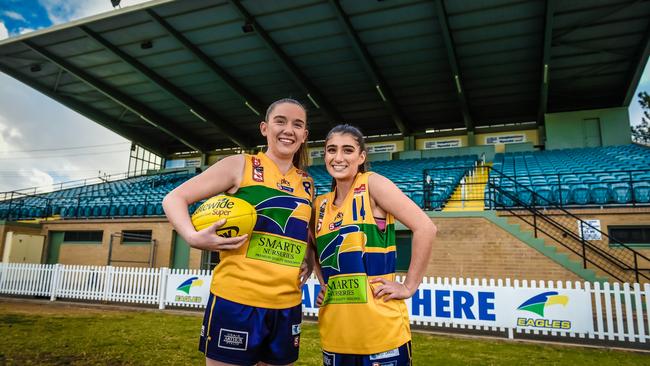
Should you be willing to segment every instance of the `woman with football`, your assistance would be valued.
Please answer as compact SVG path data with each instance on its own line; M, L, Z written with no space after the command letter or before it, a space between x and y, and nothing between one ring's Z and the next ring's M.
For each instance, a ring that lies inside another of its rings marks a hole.
M210 297L207 305L202 327L199 348L206 356L206 365L289 365L297 360L300 339L301 309L301 286L311 272L311 254L308 250L308 231L313 195L313 180L302 170L306 164L307 114L303 105L292 99L281 99L270 105L260 126L261 133L267 140L267 150L254 155L242 154L224 158L199 175L182 184L167 195L163 202L165 213L176 231L194 248L210 251L219 251L221 260L213 272ZM226 222L222 219L202 230L194 230L187 208L194 203L221 193L247 201L257 212L257 220L251 234L225 238L214 233ZM272 244L274 250L264 250Z

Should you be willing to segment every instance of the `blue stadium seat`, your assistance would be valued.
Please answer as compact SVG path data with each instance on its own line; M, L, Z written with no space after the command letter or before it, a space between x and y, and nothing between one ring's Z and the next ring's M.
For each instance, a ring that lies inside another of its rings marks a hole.
M591 185L590 189L592 201L597 204L604 204L608 203L609 199L609 188L607 184L603 183L597 183L592 185Z
M634 183L633 189L634 195L636 202L643 203L649 203L650 201L650 182L644 182L646 181L642 182L638 182Z
M572 202L580 205L584 205L588 203L590 198L589 191L590 193L589 186L585 184L572 184L571 187L571 192Z
M621 183L615 183L611 184L610 191L612 194L612 200L617 203L622 204L629 203L631 200L631 191L629 183L619 182Z

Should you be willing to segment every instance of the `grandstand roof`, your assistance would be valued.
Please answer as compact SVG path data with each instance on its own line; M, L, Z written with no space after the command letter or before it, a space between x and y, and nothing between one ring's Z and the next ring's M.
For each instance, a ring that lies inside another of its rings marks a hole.
M544 113L629 105L650 52L650 2L646 1L433 1L289 1L157 0L0 41L0 70L125 137L161 154L242 146L249 147L264 143L257 130L266 105L280 97L291 96L306 102L310 109L310 139L322 139L332 124L343 121L360 126L366 135L423 133L427 129L469 128L507 123L543 120Z

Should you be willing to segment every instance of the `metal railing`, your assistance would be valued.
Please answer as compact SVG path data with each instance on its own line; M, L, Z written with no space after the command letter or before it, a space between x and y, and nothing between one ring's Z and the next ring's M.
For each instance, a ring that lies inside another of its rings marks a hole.
M486 166L489 171L488 183L473 183L464 178L456 187L449 187L449 190L460 189L467 193L461 199L468 202L482 199L486 208L506 212L517 218L532 231L535 237L543 237L582 262L583 269L591 268L619 281L646 282L650 280L650 258L626 244L609 235L576 215L551 197L544 196L535 191L535 187L521 184L515 179ZM425 194L424 207L435 207L438 203L426 202L426 198L434 196ZM589 240L586 236L586 231L600 238L600 240ZM448 205L451 199L440 203L440 207ZM472 189L471 185L483 185ZM635 208L643 203L635 203ZM435 185L428 188L436 189ZM619 207L622 205L611 205Z
M18 220L44 218L59 214L66 218L111 217L131 217L158 216L163 215L161 205L162 197L160 193L139 193L133 194L134 190L142 188L142 184L149 188L154 188L162 184L170 184L174 182L169 179L169 175L177 174L181 180L189 173L184 171L164 173L143 181L129 182L125 190L117 192L116 187L102 186L91 187L89 191L78 192L72 196L48 193L40 194L28 194L17 192L6 192L5 200L0 202L0 220Z

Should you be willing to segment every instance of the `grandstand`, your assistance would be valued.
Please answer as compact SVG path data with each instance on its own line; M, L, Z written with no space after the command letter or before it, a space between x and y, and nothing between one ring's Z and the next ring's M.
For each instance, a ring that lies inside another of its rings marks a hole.
M438 224L439 234L427 276L647 282L650 276L650 148L631 143L627 111L650 53L650 3L627 1L608 3L542 1L538 2L366 1L247 2L202 0L189 2L158 0L0 42L0 70L128 139L171 167L105 181L64 186L52 192L26 190L0 193L0 252L9 257L8 232L42 237L43 263L134 265L181 268L209 268L218 262L217 256L190 248L173 230L163 215L161 201L167 192L228 154L264 150L257 128L266 105L280 97L296 96L309 106L310 168L319 195L331 186L322 157L323 139L332 125L343 121L359 126L367 136L371 169L388 177ZM398 268L407 269L411 233L398 224Z

